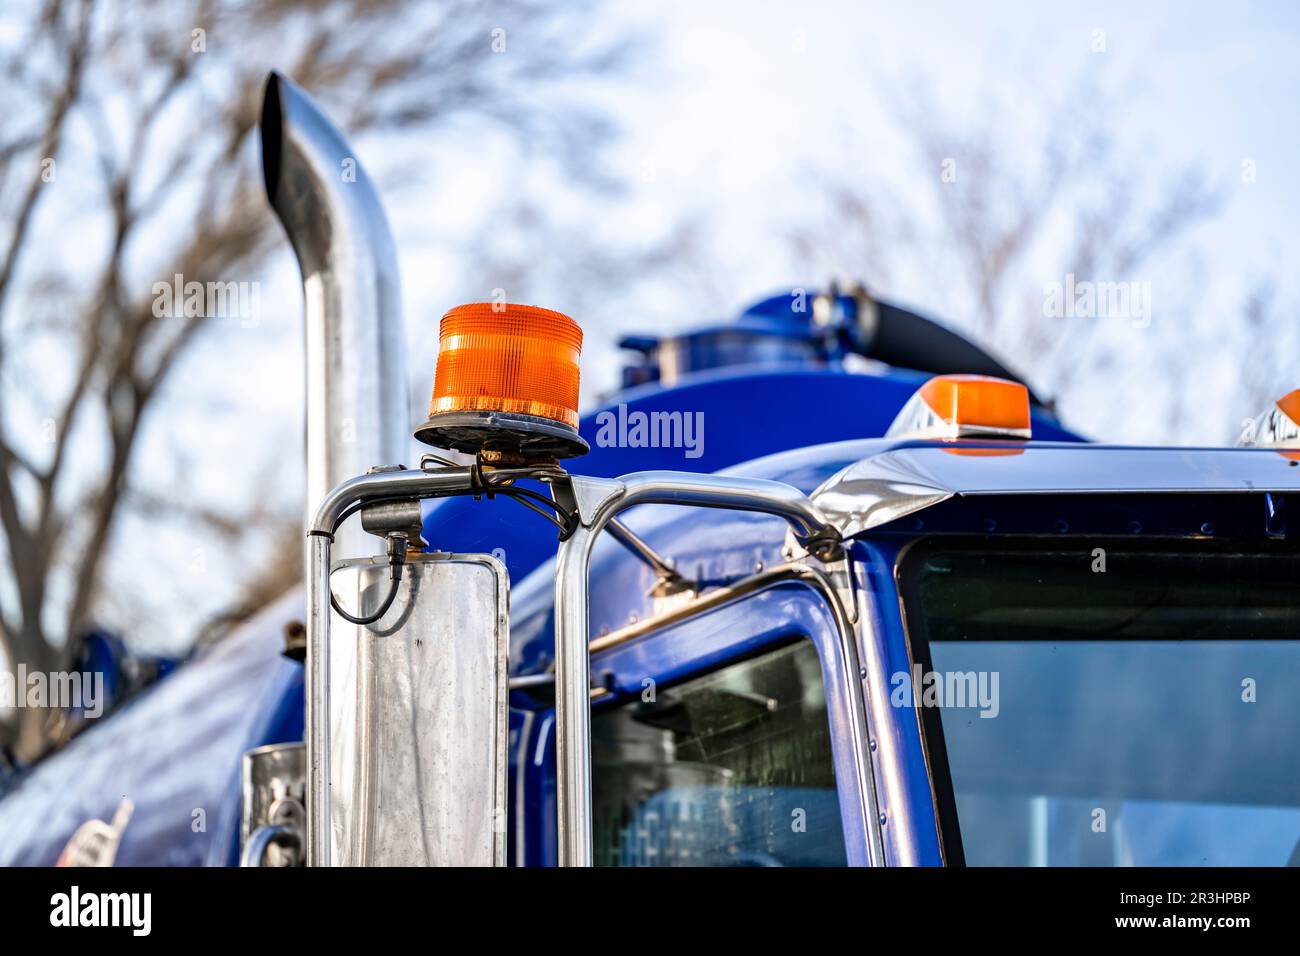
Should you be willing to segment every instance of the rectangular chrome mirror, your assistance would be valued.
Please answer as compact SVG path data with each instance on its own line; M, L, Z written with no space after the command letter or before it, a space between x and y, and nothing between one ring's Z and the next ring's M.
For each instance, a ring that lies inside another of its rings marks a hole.
M358 627L331 613L330 690L330 862L335 865L380 866L496 866L505 864L508 625L508 574L501 563L487 554L423 554L410 557L394 605L374 624ZM386 559L370 558L341 562L331 580L338 599L354 616L365 617L377 611L391 584Z

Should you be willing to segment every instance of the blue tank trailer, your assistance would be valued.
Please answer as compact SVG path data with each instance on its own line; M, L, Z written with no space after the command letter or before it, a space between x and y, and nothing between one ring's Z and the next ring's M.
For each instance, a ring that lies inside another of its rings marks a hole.
M998 442L882 438L926 374L896 367L846 371L844 342L797 310L798 294L765 299L730 323L659 341L636 339L624 389L582 419L580 431L593 448L578 470L597 477L658 468L777 478L811 494L859 462L891 461L895 480L943 498L925 509L878 524L851 543L857 582L871 611L874 653L863 654L891 692L924 687L924 680L888 683L898 673L998 674L999 695L975 683L968 707L878 706L868 767L854 767L836 623L817 582L783 572L784 522L757 514L644 506L628 523L705 596L727 595L705 611L673 617L648 565L609 541L593 558L590 619L595 643L659 617L663 624L591 653L592 671L605 691L592 702L596 863L601 864L807 865L872 863L874 839L886 863L1295 863L1300 833L1300 760L1294 735L1277 732L1298 723L1297 552L1284 520L1300 480L1295 458L1269 449L1124 448L1083 443L1040 406L1033 407L1033 439L1012 450ZM303 665L283 656L285 628L302 619L302 593L292 593L222 643L177 668L34 767L9 773L0 805L0 864L51 865L82 822L112 817L124 795L135 804L116 859L120 865L224 865L238 861L241 753L303 736ZM440 550L496 552L512 577L509 861L518 866L556 862L554 705L544 676L553 660L553 539L513 509L450 498L428 508L424 537ZM651 411L703 416L695 447L630 447L625 429ZM878 820L863 819L863 780L874 786ZM855 297L839 296L838 324L853 327ZM622 442L611 445L598 432L623 423ZM1255 681L1256 699L1243 701L1243 681ZM659 369L672 352L672 376Z

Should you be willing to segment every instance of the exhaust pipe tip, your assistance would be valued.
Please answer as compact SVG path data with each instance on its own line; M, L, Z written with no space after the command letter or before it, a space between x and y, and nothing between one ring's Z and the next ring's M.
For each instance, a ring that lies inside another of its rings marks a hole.
M267 78L264 90L260 122L261 155L264 186L271 206L276 207L281 167L283 136L283 104L282 100L284 79L280 73L272 71Z
M346 138L305 91L281 73L271 71L265 83L260 121L261 155L266 195L296 254L303 283L307 401L307 520L330 488L377 465L402 461L408 449L410 418L406 385L405 331L402 320L398 262L391 231L377 191Z

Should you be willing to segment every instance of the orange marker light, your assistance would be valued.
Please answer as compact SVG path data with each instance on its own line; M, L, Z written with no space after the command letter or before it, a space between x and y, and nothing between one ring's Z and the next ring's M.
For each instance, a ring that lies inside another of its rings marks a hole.
M964 437L993 437L1028 439L1031 433L1030 406L1027 388L1022 384L999 378L977 375L940 375L931 379L919 388L904 406L887 432L888 437L908 436L950 439Z
M1279 399L1276 403L1279 410L1292 422L1300 426L1300 389L1296 389Z
M510 304L476 303L454 307L443 316L440 327L440 346L428 422L416 430L416 438L436 446L472 453L495 450L527 456L568 457L587 452L587 445L578 435L579 363L583 331L568 315L539 307Z
M1239 443L1247 447L1300 448L1300 388L1279 398L1273 406L1253 420Z

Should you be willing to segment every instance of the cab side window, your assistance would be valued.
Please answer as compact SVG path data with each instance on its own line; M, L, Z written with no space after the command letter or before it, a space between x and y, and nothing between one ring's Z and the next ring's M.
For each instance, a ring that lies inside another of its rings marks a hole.
M846 857L834 772L828 715L819 659L811 642L803 640L673 686L646 691L640 699L592 714L595 863L607 866L794 866L845 865Z

